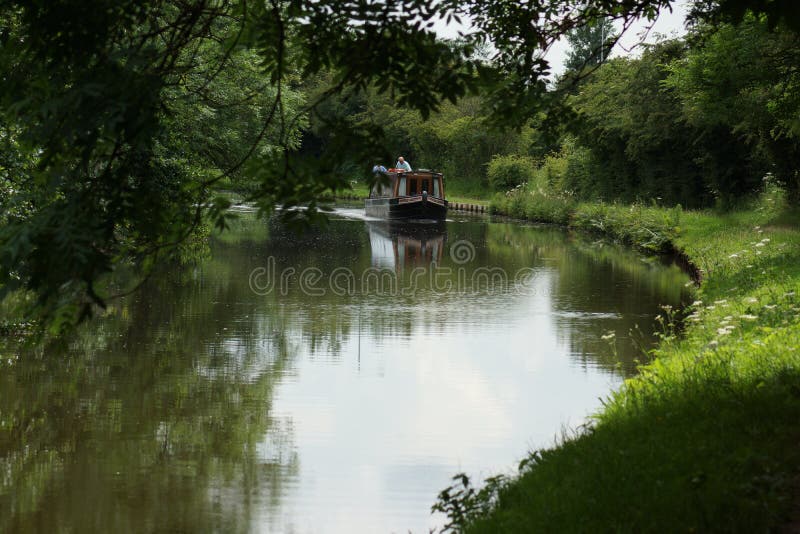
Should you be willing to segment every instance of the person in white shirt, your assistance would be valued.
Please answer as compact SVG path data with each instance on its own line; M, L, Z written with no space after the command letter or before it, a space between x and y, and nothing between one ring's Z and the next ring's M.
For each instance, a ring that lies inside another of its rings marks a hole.
M400 156L397 161L395 167L395 168L404 170L409 172L413 170L412 169L409 163L405 160L403 156Z

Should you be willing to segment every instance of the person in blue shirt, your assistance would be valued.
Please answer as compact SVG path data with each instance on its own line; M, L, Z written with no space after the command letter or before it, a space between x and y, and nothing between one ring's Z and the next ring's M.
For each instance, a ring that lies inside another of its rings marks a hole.
M397 169L402 169L409 172L413 170L412 169L410 165L403 157L404 156L400 156L397 161L395 167Z

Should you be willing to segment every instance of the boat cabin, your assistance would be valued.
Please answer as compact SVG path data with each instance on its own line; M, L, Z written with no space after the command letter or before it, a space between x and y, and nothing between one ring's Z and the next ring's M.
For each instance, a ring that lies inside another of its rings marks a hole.
M443 174L426 170L412 171L407 172L396 169L391 169L386 172L381 172L382 176L372 188L369 198L365 200L365 212L367 216L393 220L434 220L441 221L445 219L449 202L445 198Z
M370 193L370 198L391 198L413 196L417 196L422 195L426 191L429 196L444 199L444 186L442 174L425 170L420 171L402 172L394 172L390 171L385 174L389 179L388 184L383 181L375 184Z

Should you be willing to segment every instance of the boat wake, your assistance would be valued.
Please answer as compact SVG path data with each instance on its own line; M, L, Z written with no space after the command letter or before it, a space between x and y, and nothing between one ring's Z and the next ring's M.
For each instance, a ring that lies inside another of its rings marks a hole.
M366 215L364 208L334 208L332 212L329 213L329 216L345 219L368 221L380 221L382 219Z

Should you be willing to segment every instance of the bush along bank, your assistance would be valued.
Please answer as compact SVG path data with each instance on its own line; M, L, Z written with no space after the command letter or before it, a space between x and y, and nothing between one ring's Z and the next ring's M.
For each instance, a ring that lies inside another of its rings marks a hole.
M642 204L626 205L578 202L568 193L556 193L543 189L528 190L520 188L494 197L490 205L490 212L536 222L555 223L586 232L598 233L630 246L652 253L666 253L675 251L675 242L681 232L681 220L684 213L680 206L669 209L646 206Z
M449 529L471 532L565 531L570 532L615 531L625 532L686 531L763 532L792 526L792 510L797 507L800 453L800 216L787 211L780 192L773 190L747 209L725 214L646 207L572 203L556 208L553 201L551 222L567 223L570 227L601 232L623 242L654 252L675 249L683 252L704 276L696 300L687 311L686 328L680 337L667 324L654 360L611 395L588 425L553 448L533 452L521 462L518 475L493 477L477 487L465 476L456 477L454 485L443 491L435 509L449 515ZM494 212L519 216L510 206L537 214L536 220L549 220L527 203L537 200L533 194L521 201L507 195L492 204Z

